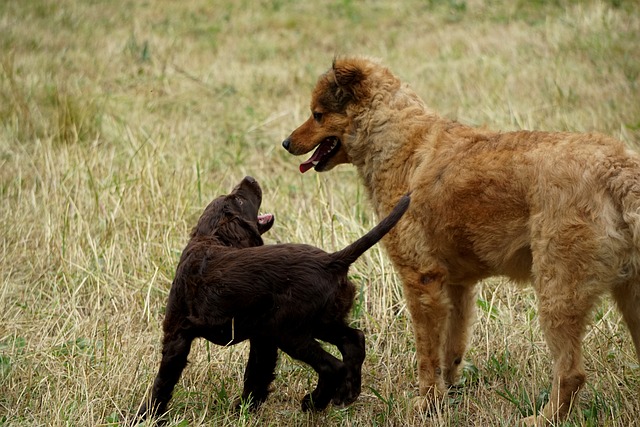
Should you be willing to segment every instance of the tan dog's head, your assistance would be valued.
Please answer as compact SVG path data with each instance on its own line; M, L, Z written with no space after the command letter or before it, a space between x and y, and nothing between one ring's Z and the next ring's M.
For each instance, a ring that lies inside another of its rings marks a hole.
M377 70L385 70L376 63L370 60L362 58L343 58L335 59L331 68L319 78L313 93L310 106L312 115L286 139L282 143L283 147L293 155L302 155L315 149L313 155L299 166L302 173L312 168L319 172L328 171L340 163L351 163L345 143L346 138L350 131L352 107L363 104L371 97L372 89L369 83L369 76Z

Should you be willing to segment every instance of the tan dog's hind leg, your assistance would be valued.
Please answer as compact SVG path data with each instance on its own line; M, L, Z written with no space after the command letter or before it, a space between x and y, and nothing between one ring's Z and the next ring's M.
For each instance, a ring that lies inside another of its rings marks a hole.
M623 316L623 318L628 327L632 337L638 359L640 362L640 287L638 282L628 282L627 284L614 288L613 295L616 301L618 307Z
M449 299L451 310L448 319L444 344L443 377L444 381L447 386L455 385L459 380L461 366L468 342L468 337L470 326L475 317L475 308L476 294L474 286L462 286L450 285L445 288Z
M429 409L441 397L445 395L446 389L442 374L442 347L444 342L445 328L448 323L447 317L450 311L450 303L444 288L444 274L436 271L423 274L413 271L408 273L400 271L403 278L404 291L412 321L416 343L420 398L413 403L421 409Z
M549 401L543 409L542 414L537 417L533 416L523 420L524 424L541 426L565 420L577 394L585 383L586 376L582 359L582 341L591 308L597 296L589 293L586 286L578 291L575 283L566 282L562 283L554 279L542 285L546 289L538 294L540 323L553 360L553 382Z

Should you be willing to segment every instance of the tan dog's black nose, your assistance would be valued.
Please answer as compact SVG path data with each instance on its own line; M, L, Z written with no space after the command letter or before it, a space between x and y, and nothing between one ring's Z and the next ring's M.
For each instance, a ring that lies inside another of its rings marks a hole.
M287 138L282 142L282 146L288 151L289 151L290 145L290 140L291 139Z

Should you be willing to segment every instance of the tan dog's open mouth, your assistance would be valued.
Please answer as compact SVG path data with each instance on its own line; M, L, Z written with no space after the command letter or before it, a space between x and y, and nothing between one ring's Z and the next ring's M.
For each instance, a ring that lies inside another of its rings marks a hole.
M304 173L313 167L317 171L321 171L332 156L336 154L340 148L341 142L337 137L328 137L322 141L308 160L300 164L299 169L301 173Z

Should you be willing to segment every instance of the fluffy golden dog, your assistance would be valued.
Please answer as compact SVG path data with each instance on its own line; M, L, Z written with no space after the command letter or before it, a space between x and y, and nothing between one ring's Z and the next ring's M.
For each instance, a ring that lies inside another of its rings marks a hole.
M475 302L475 283L489 276L504 275L521 282L531 281L538 297L540 323L553 358L553 379L550 400L539 416L524 420L526 425L566 419L574 397L585 383L581 344L592 310L601 295L609 290L630 329L636 352L640 359L640 157L616 140L604 135L526 131L498 132L474 128L441 117L427 107L420 97L386 68L365 58L340 58L319 79L311 97L311 116L282 143L291 154L301 155L316 149L312 156L300 166L300 171L327 171L344 162L355 165L378 216L386 216L403 194L412 190L412 205L402 221L384 240L387 251L401 277L415 333L421 401L426 406L458 380L461 362L465 353Z

